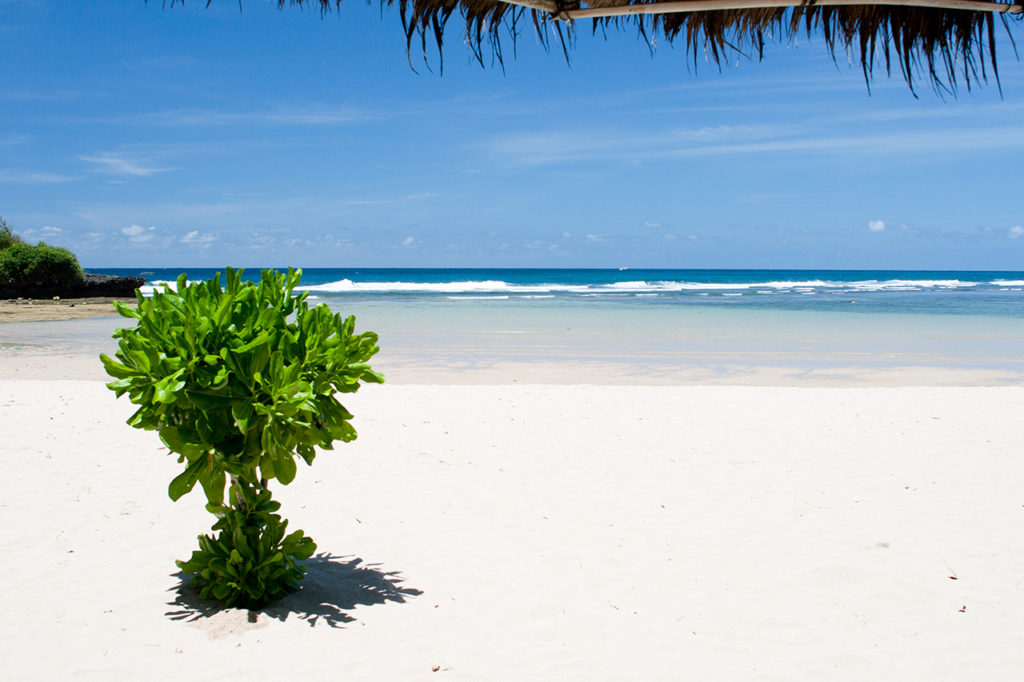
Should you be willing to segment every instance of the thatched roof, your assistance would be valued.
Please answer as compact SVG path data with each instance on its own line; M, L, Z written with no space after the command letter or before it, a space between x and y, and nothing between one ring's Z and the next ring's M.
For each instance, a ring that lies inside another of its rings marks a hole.
M987 79L990 71L998 83L996 56L997 32L1013 42L1008 20L1021 20L1024 0L1014 3L979 0L470 0L379 0L388 6L398 3L409 48L417 40L426 55L428 41L434 41L440 49L448 21L456 14L465 22L464 38L482 64L486 47L498 62L502 61L502 37L514 39L528 21L546 46L555 38L567 56L579 24L586 19L593 33L614 29L633 29L650 45L659 35L671 42L680 41L696 65L703 56L718 65L735 52L761 59L766 42L789 42L802 33L812 36L820 34L834 59L840 52L859 62L869 83L876 65L883 64L887 75L897 69L913 91L915 79L922 76L940 91L954 93L960 83L967 87ZM278 0L278 5L318 5L323 12L341 4L341 0ZM996 28L995 17L998 13L1004 31Z

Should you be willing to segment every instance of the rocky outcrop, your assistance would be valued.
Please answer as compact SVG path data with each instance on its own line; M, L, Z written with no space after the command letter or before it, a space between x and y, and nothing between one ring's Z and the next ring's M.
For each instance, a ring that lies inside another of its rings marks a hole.
M124 277L87 273L81 282L66 286L6 286L0 286L0 298L6 299L23 298L51 298L55 297L66 298L95 298L99 297L114 298L134 297L136 288L143 286L146 281L144 277Z

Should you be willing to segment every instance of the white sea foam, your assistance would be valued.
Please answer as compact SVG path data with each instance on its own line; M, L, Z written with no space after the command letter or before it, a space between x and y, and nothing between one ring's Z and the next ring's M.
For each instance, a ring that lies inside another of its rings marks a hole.
M506 300L510 297L507 295L468 295L466 296L447 296L446 299L451 300Z
M139 287L139 289L144 296L150 297L155 293L163 293L165 285L169 287L172 291L176 291L177 285L177 281L161 280L156 280L148 284ZM187 281L187 285L191 285L195 281Z
M817 279L800 281L790 280L747 282L643 281L633 280L607 283L581 284L546 283L520 284L497 280L477 280L430 282L391 281L387 282L360 282L346 279L321 284L302 286L297 289L324 294L439 294L458 295L481 294L548 297L560 294L592 295L724 292L786 293L872 291L907 291L937 289L954 289L976 287L979 283L953 279L949 280L865 280L849 282L828 281ZM1024 286L1024 281L996 280L992 285L1007 286Z
M867 291L894 290L904 291L926 289L949 289L975 287L978 283L959 280L911 280L897 279L884 281L872 280L858 281L849 283L842 286L852 289Z
M1008 287L1017 287L1024 286L1024 280L995 280L991 282L992 285Z
M524 292L550 292L552 285L513 285L499 280L471 281L428 282L354 282L348 278L337 281L318 285L301 286L296 289L326 293L450 293L454 294L471 293Z

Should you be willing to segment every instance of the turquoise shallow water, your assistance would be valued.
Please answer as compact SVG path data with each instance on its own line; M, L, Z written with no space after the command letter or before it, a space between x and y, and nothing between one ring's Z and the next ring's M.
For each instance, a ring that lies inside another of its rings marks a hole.
M372 271L330 271L307 272L312 297L343 314L356 314L358 329L378 331L381 339L380 367L400 378L427 369L440 378L444 372L511 366L536 369L533 380L570 365L591 367L578 381L602 381L606 374L620 383L634 377L650 382L669 376L681 381L740 380L769 368L787 368L785 376L842 369L848 376L896 368L939 369L973 373L995 383L1019 382L1024 375L1024 273L971 273L716 271ZM108 334L125 320L117 317L52 323L11 323L0 325L0 354L91 353L114 350ZM153 282L174 279L179 271L158 271L148 276ZM213 271L189 271L190 279L213 275ZM668 279L637 279L641 274Z
M570 359L593 362L654 364L667 367L674 365L781 365L805 368L852 366L870 367L927 366L1024 370L1024 317L932 313L882 314L849 310L779 309L727 307L592 305L552 301L468 306L453 302L424 305L416 303L350 301L345 304L331 300L330 305L339 312L356 315L361 327L380 332L383 346L390 342L395 353L436 359L480 357L517 362L551 362Z

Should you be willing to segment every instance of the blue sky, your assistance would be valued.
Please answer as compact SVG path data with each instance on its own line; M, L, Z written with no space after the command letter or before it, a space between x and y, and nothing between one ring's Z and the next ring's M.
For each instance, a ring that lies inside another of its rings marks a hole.
M724 68L689 62L681 48L659 43L653 53L630 31L594 37L583 27L568 65L557 46L547 53L527 26L515 49L506 41L504 70L474 62L453 20L441 75L436 52L427 71L416 51L410 68L398 11L352 1L326 17L311 9L278 9L268 0L215 0L211 8L196 0L172 8L136 0L55 3L42 0L0 0L0 213L23 238L71 247L86 267L269 266L338 267L724 267L1024 269L1024 213L1020 202L1024 144L1024 67L1007 47L1001 53L1002 99L994 83L944 100L922 82L916 100L899 76L877 75L869 95L858 66L832 62L819 36L769 48L762 63L738 58Z

